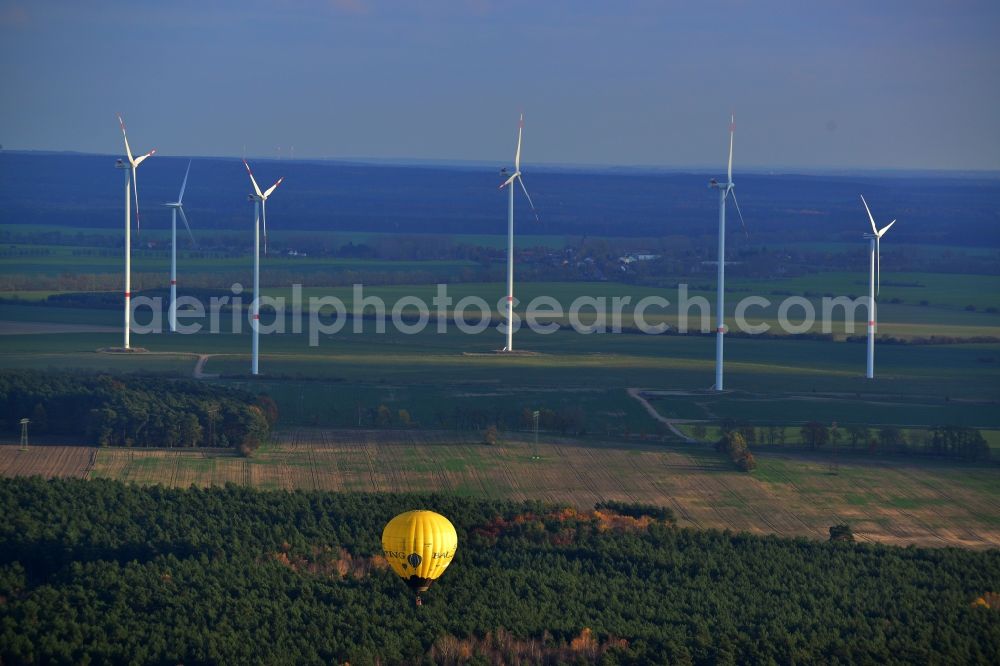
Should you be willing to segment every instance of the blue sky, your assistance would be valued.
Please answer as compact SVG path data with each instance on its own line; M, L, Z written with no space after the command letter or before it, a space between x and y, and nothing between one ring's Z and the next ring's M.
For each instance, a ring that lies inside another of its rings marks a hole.
M0 2L0 77L4 88L0 114L0 141L6 148L120 152L115 112L124 113L134 147L178 155L272 155L295 146L295 156L510 161L518 111L526 112L524 162L702 167L723 163L729 110L737 114L736 168L865 168L1000 169L1000 2L544 2L339 0L324 2L277 0L142 2Z

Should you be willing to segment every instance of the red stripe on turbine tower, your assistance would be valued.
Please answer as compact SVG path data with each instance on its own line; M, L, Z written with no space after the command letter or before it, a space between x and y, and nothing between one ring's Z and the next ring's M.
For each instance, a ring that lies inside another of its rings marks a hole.
M131 292L126 291L125 293L124 291L124 295L126 298L130 298L131 296Z
M513 298L513 296L507 296L506 299L508 302L512 302Z
M725 333L725 328L723 327L717 327L716 332L721 333Z
M253 317L254 320L258 320L260 319L260 315L258 314L254 314Z
M175 280L170 280L170 284L172 285L176 285L177 281Z

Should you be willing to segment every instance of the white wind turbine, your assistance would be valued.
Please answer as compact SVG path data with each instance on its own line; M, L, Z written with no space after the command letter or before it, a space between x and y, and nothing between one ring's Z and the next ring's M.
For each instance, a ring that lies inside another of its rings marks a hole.
M732 180L732 167L733 145L735 126L734 116L732 116L730 127L730 141L727 178L726 183L719 183L714 177L708 186L719 190L719 227L718 260L717 311L715 384L713 388L717 391L723 391L723 345L725 329L724 322L725 238L725 225L726 203L727 197L731 194L745 232L745 226L737 201Z
M132 195L131 191L134 187L134 195L136 215L137 234L140 226L137 184L137 169L140 164L155 153L155 149L143 155L134 158L127 139L125 124L119 113L118 117L124 140L128 163L119 158L116 163L116 168L127 170L125 176L125 276L124 299L124 349L130 349L130 335L131 313L130 305L131 293L131 262L130 211Z
M260 250L260 231L261 223L263 219L263 230L265 255L267 250L266 213L266 201L282 181L283 177L279 178L270 188L262 192L258 185L245 158L244 163L255 191L248 196L254 203L254 249L253 300L251 304L252 324L252 366L251 371L253 375L258 375L259 325L259 303L260 299L259 280Z
M519 120L517 146L515 156L515 171L498 189L509 187L508 208L508 236L507 259L507 293L506 297L507 309L507 336L506 345L502 351L507 352L513 351L513 276L514 254L514 182L517 181L520 185L534 214L537 222L538 217L529 194L523 182L520 166L521 142L524 123L522 112ZM506 175L506 168L501 170L501 175Z
M177 243L177 230L176 226L178 211L186 228L192 243L196 244L183 208L182 202L191 165L191 160L189 162L177 201L163 205L172 209L171 240L170 302L168 316L170 333L176 332L176 281Z
M870 284L868 309L867 336L867 355L866 378L873 379L874 375L874 340L876 323L875 302L878 289L880 285L880 239L896 221L895 219L887 225L881 229L877 228L870 210L862 194L861 199L864 205L870 221L872 229L872 234L864 234L865 238L869 239L870 249Z

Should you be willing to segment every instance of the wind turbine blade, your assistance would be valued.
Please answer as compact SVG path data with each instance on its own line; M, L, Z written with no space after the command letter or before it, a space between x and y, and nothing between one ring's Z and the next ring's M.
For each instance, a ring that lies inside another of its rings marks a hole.
M731 116L730 135L730 143L728 164L727 177L727 183L732 183L732 170L733 148L733 144L735 125L734 115Z
M497 188L501 190L511 184L520 174L516 170L515 173L511 176L503 183Z
M518 129L518 138L516 151L515 158L515 172L520 172L520 160L523 126L524 128L523 112L520 117Z
M133 159L132 155L128 141L124 122L121 115L119 113L118 118L123 136L127 154L130 164L133 163Z
M863 196L864 195L860 195L863 203L868 214L873 232L874 234L878 235L878 231L875 224L873 217L867 204Z
M191 162L190 159L188 164L184 179L183 180L182 185L178 199L178 203L182 203L183 198L186 187L186 184L188 180L189 171L190 171Z
M136 229L138 235L140 231L140 219L138 195L137 178L137 171L136 167L132 167L131 172L132 172L133 190L135 205Z
M876 235L876 296L878 296L880 288L880 238Z
M268 241L266 221L266 197L264 197L261 202L261 206L263 227L263 232L264 252L265 256L267 255Z
M528 201L536 220L536 222L540 222L537 213L530 196L524 184L523 180L520 176L519 173L517 179Z
M263 198L263 195L258 185L246 160L243 160L245 166L247 170L255 192L257 196Z
M283 181L283 177L282 177L263 193L263 198L265 199L269 197L281 183Z
M897 220L894 220L877 232L879 237L880 237L885 234L888 230L896 221Z
M148 158L155 154L156 150L154 149L149 152L136 158L133 163L136 168L144 161Z
M749 239L749 234L743 219L734 190L730 188L729 193L732 197L744 232L746 237Z
M191 231L188 220L182 206L178 206L177 208L193 245L197 245L196 241Z

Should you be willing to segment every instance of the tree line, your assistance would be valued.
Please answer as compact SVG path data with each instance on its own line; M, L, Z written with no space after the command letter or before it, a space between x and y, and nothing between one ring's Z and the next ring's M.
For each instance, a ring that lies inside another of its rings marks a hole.
M803 445L814 451L848 451L853 453L926 455L973 462L990 460L991 454L989 444L977 428L958 425L944 425L926 429L912 429L907 431L895 426L874 427L862 423L840 426L836 423L828 424L813 420L798 427L798 441L791 441L786 426L777 424L758 426L725 418L719 426L724 442L718 445L721 450L729 451L733 432L739 435L738 447ZM696 439L705 440L708 430L704 424L696 424L691 431Z
M450 496L263 491L234 486L182 490L98 480L0 479L0 663L272 663L276 664L377 663L675 663L1000 663L1000 615L986 602L1000 581L1000 552L896 547L838 541L826 542L674 527L669 512L617 503L586 512L531 501L521 503ZM407 586L379 563L381 528L395 514L419 506L448 515L460 534L455 560L416 609Z
M31 433L71 436L96 446L157 447L231 447L248 454L266 441L278 415L276 404L268 397L208 383L145 375L114 376L105 374L3 370L0 374L0 423L8 432L17 429L21 418L29 418Z

